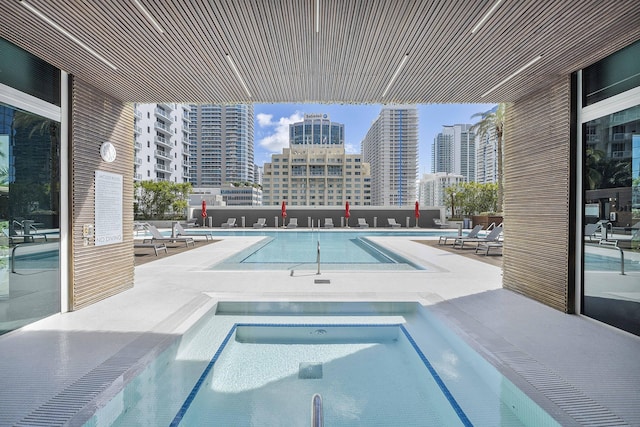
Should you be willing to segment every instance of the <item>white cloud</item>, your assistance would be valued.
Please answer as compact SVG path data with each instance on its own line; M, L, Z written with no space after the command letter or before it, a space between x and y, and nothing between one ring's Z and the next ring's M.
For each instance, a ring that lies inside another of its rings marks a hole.
M345 152L348 154L359 154L360 152L360 146L356 146L355 144L345 142Z
M260 146L269 151L275 153L281 153L283 148L289 147L289 124L303 121L303 114L299 112L296 112L288 117L281 117L277 122L273 120L273 115L267 114L260 114L256 115L259 126L265 128L272 128L267 131L265 136L261 138L258 142Z

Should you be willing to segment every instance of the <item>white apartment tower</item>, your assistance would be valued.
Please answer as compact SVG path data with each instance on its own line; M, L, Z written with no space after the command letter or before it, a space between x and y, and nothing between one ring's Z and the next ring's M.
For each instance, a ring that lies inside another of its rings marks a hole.
M462 175L468 183L475 181L476 175L476 153L475 134L470 129L472 124L455 124L457 125L443 126L443 131L435 137L432 147L432 173L443 172Z
M190 117L191 159L191 172L190 181L194 187L220 187L224 184L238 182L254 183L254 128L253 105L249 104L233 105L218 105L205 104L201 105L191 105Z
M139 181L168 181L177 183L188 182L189 174L189 106L184 104L166 103L157 104L134 104L134 145L135 151L134 180Z
M446 198L445 188L465 182L465 178L461 175L457 175L444 172L439 172L432 174L423 174L419 187L419 200L421 205L426 206L448 206L449 202Z
M344 147L344 124L331 122L327 114L305 114L304 121L290 125L289 148L285 148L282 154L272 154L271 162L264 164L262 183L262 202L264 206L279 205L284 199L289 206L343 206L347 200L353 206L370 205L371 178L369 164L364 163L360 154L347 154Z
M418 111L415 105L384 106L378 117L373 123L361 144L363 160L371 165L371 204L375 206L398 206L414 204L416 195L416 181L418 170Z
M485 183L493 183L497 182L497 137L495 131L492 127L486 135L477 137L476 150L476 182L484 184Z

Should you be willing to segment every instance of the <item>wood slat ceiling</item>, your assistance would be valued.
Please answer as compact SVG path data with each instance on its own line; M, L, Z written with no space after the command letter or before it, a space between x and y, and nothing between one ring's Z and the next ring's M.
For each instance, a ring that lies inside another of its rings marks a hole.
M148 21L133 0L25 0L32 6L115 66L115 71L33 13L19 0L0 1L0 36L119 99L134 102L257 103L304 102L337 103L451 103L513 101L544 86L556 78L586 66L640 38L640 2L636 0L504 0L475 34L470 31L496 1L490 0L139 0L165 31L161 33ZM540 54L543 58L489 94L482 95ZM406 54L408 59L384 97L384 92ZM226 57L228 53L247 87L246 92ZM319 29L316 33L316 5L319 5Z

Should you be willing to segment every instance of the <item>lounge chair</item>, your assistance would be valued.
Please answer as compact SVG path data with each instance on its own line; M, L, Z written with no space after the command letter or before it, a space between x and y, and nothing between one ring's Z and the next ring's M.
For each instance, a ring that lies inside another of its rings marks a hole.
M224 228L231 228L235 227L236 219L237 218L228 218L227 222L221 224L221 227Z
M401 224L397 223L395 219L396 218L388 218L387 221L388 221L388 225L393 228L400 228L401 226Z
M491 249L499 249L500 251L499 255L502 255L503 242L499 241L494 241L496 242L479 242L476 247L475 251L476 255L480 250L484 251L484 256L488 256Z
M449 223L446 221L443 222L443 221L438 218L434 218L433 221L435 225L439 228L449 228Z
M24 232L19 234L17 233L15 229L9 231L5 228L2 229L2 234L9 239L10 244L27 243L34 243L36 238L40 239L44 239L45 243L47 240L46 234L32 231L26 234Z
M212 240L212 236L211 232L193 233L190 232L183 228L181 224L180 223L176 223L176 233L178 236L189 237L194 237L205 236L205 237L208 242L211 238Z
M149 248L149 247L153 248L156 256L158 256L158 250L164 250L166 255L168 253L167 248L165 243L156 243L158 242L152 243L145 243L138 242L134 243L134 248Z
M332 219L333 218L325 218L324 225L323 227L326 228L333 228L334 226Z
M481 224L477 224L466 236L463 237L468 238L477 238L480 231L481 231L483 227ZM450 240L450 239L454 241L461 236L440 236L439 238L438 245L446 245L448 240Z
M476 246L481 243L492 242L498 242L504 228L500 225L495 228L485 237L479 238L457 237L453 244L454 249L459 245L459 249L463 249L465 243L476 243Z
M586 224L584 228L584 234L585 242L587 239L591 242L595 240L599 240L599 237L595 234L600 231L600 225L596 223L592 223L590 224Z
M257 222L253 224L253 228L264 228L266 225L266 218L258 218L258 220Z
M287 228L296 228L298 224L297 222L297 218L290 218L289 222L287 226Z
M358 227L363 228L367 228L369 227L368 223L367 223L365 218L358 218Z
M163 236L155 226L147 223L147 230L151 233L152 237L150 238L144 238L143 243L151 242L149 243L162 242L184 242L188 248L190 242L195 247L195 240L191 237L167 237Z

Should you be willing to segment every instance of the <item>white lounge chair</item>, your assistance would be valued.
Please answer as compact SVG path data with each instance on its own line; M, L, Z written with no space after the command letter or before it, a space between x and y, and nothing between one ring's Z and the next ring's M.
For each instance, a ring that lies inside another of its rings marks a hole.
M481 224L477 224L466 236L463 237L468 238L477 238L480 231L481 231L483 227ZM454 241L461 236L440 236L439 239L438 245L446 245L448 240L450 239Z
M400 228L401 226L401 224L397 223L395 219L396 218L388 218L387 221L388 221L388 225L393 228Z
M181 224L180 223L176 223L175 228L176 226L176 233L178 236L189 237L194 237L205 236L206 240L208 241L213 238L211 232L194 233L190 232L183 228Z
M287 226L287 228L296 228L298 224L297 222L297 218L290 218L289 222Z
M369 227L368 223L367 223L365 218L358 218L358 227L363 228L367 228Z
M253 224L253 228L264 228L266 224L266 218L258 218L258 220L257 222Z
M502 225L500 225L495 228L485 237L479 238L457 237L453 244L454 249L459 245L460 249L464 248L464 243L476 243L476 246L481 243L492 242L498 242L502 233L503 229Z
M184 242L187 247L188 247L190 243L195 247L195 240L191 237L167 237L163 236L155 226L148 223L146 227L153 237L149 238L145 238L142 243L166 242Z
M500 251L499 255L502 255L503 242L501 241L497 241L493 242L479 242L477 245L475 250L476 254L481 250L484 251L484 256L488 256L491 249L499 249Z
M600 225L596 223L591 223L593 224L586 224L584 230L584 237L586 241L587 239L591 242L595 240L599 240L599 236L595 234L600 231Z
M221 224L221 227L224 228L231 228L235 227L236 222L236 218L228 218L227 222Z
M334 226L332 219L333 218L325 218L324 225L323 227L326 228L333 228Z
M434 218L433 220L435 225L439 228L449 228L449 223L446 221L443 222L443 221L438 218Z

